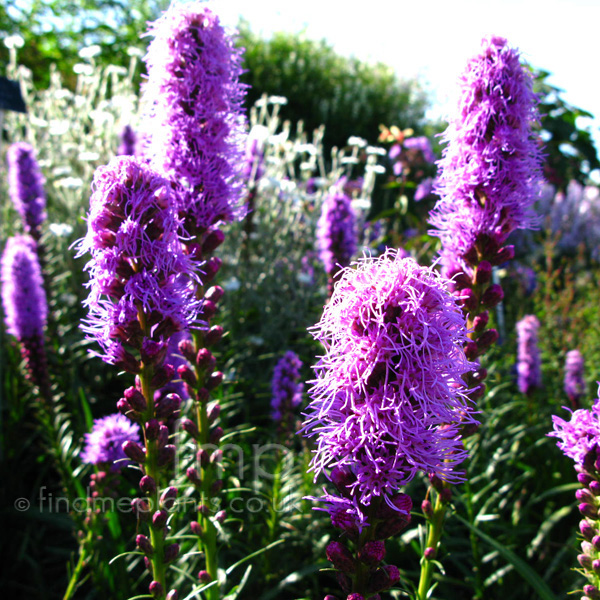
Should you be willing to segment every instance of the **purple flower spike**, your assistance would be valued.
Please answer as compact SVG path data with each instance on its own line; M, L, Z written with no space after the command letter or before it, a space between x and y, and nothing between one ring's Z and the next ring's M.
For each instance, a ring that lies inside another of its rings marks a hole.
M144 154L155 168L174 181L178 209L188 216L186 224L192 234L193 227L203 231L220 222L228 222L243 216L240 204L243 193L240 174L243 168L245 119L241 109L246 90L240 82L242 50L234 48L231 38L220 24L217 16L204 6L198 4L175 4L150 26L150 33L154 36L145 59L148 71L148 80L143 99L147 111Z
M5 322L8 333L15 336L20 342L30 339L42 339L46 323L48 310L41 272L36 251L36 242L28 236L16 236L8 239L2 258L1 276L2 280L2 299L5 316Z
M580 351L576 349L568 352L566 356L565 365L564 389L571 402L576 406L581 398L585 394L586 386L584 376L584 359Z
M537 220L532 207L540 191L541 155L538 144L532 135L531 125L538 120L537 99L532 90L532 75L520 64L518 52L510 48L504 38L491 37L483 39L481 52L469 62L462 78L462 91L457 115L450 123L445 135L446 147L439 165L441 173L435 185L440 199L431 214L430 223L435 228L431 233L442 240L442 257L449 256L462 260L472 255L483 240L492 240L498 249L514 228L534 228ZM467 258L467 264L474 262Z
M45 208L46 202L44 187L45 180L40 170L33 147L27 143L20 142L11 145L7 150L8 180L9 195L24 224L25 231L38 240L40 233L39 229L41 224L46 218Z
M455 299L446 291L446 283L435 271L420 266L411 258L401 258L395 250L389 249L379 258L364 258L342 272L320 322L313 329L313 335L327 350L315 368L316 378L309 393L313 400L307 410L303 432L309 436L318 435L317 446L311 467L317 475L326 468L349 467L356 481L348 487L357 504L351 503L359 512L376 496L388 499L420 471L437 474L443 480L454 482L464 479L455 469L467 457L459 435L460 427L476 422L462 377L477 367L466 359L463 347L468 340L465 319Z
M344 179L342 179L326 198L323 203L321 215L317 224L317 244L320 258L331 281L340 268L347 267L357 249L356 219L351 204L351 199L343 193Z
M108 165L97 169L94 176L87 235L79 244L78 256L88 252L93 256L85 268L90 272L90 293L86 301L90 313L82 328L91 337L96 339L104 351L103 358L107 363L119 365L135 373L135 366L124 346L141 351L144 337L163 343L175 332L190 327L199 309L192 283L194 265L183 251L177 234L181 223L172 210L168 182L149 168L132 157L115 157ZM144 313L146 331L141 330L140 311Z
M527 315L517 323L518 348L517 365L518 386L521 393L526 394L542 386L541 363L540 351L538 345L538 332L540 324L537 318L533 315Z
M109 463L112 470L118 470L130 461L125 461L126 455L122 448L123 443L129 441L141 444L139 424L133 423L124 415L117 413L95 420L91 432L85 434L85 445L80 457L83 463L98 464Z
M557 445L564 453L568 457L574 460L577 464L582 465L587 454L592 450L597 447L600 440L600 397L594 404L590 410L584 409L580 409L572 412L570 421L566 421L559 417L555 416L552 417L554 431L548 434L549 437L555 437L559 439Z
M293 409L301 404L302 398L303 384L298 382L302 363L296 354L292 351L288 351L284 355L278 362L274 370L272 382L272 392L273 394L271 403L272 411L271 415L274 420L278 422L284 420L292 414Z

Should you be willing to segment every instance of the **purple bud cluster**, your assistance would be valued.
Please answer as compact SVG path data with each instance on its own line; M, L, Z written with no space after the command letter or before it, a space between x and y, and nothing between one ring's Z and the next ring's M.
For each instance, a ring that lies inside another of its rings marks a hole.
M86 301L90 313L82 329L99 343L103 351L102 359L135 374L140 371L142 362L160 368L165 359L168 338L175 333L190 326L195 320L199 307L194 295L194 264L183 251L178 235L179 221L172 209L168 182L134 158L124 156L113 158L108 165L97 169L94 176L87 235L80 243L78 256L89 252L92 258L85 267L90 274L89 295Z
M600 598L600 430L600 397L590 410L580 409L573 412L569 422L553 415L553 430L547 436L559 438L558 446L566 455L574 460L578 481L582 487L576 491L575 498L582 518L579 528L582 537L581 552L576 558L588 582L583 588L584 594L583 598L589 599Z
M518 52L509 47L505 39L496 36L483 39L480 53L469 62L463 74L458 112L445 133L446 146L443 157L439 164L440 174L435 186L440 198L431 215L430 222L435 229L431 232L442 240L442 261L454 261L468 275L481 259L494 264L508 235L516 228L530 228L536 224L536 216L531 207L539 194L541 171L541 155L539 146L532 134L532 125L538 120L537 99L532 90L532 75L520 64Z
M137 137L135 132L130 125L125 125L120 135L120 144L117 150L116 155L132 156L136 154L136 147Z
M342 191L345 182L343 178L338 184L324 199L320 217L317 224L317 246L319 255L329 279L329 289L331 294L333 290L333 280L340 269L348 266L357 249L356 217L352 208L350 197Z
M8 239L2 257L1 266L2 300L6 328L8 333L16 337L21 345L21 353L26 363L27 375L40 390L42 397L50 399L50 384L48 374L47 359L44 344L44 333L46 326L48 309L41 271L36 251L37 243L30 236L16 236Z
M178 210L186 217L186 229L193 234L207 230L220 222L227 222L243 216L240 204L243 192L239 175L244 163L243 156L245 119L242 110L245 89L240 82L242 50L234 47L232 39L221 25L217 16L200 3L188 4L175 4L150 26L150 33L154 36L145 59L148 71L148 80L143 97L146 113L145 147L143 153L152 165L172 181Z
M527 315L516 324L518 342L517 355L517 382L520 392L524 394L529 394L534 390L542 387L541 358L538 342L538 332L540 325L539 320L533 315Z
M586 389L586 385L584 376L585 368L585 364L583 356L579 350L575 349L567 352L565 362L564 389L574 408L579 407L579 402L585 393Z
M46 218L45 208L46 202L44 187L45 180L38 165L34 148L26 143L20 142L11 145L7 151L8 175L8 187L9 195L16 209L20 215L26 232L37 240L40 236L40 225Z
M292 351L287 351L279 360L276 365L273 373L272 384L271 416L277 422L289 425L289 421L293 418L293 412L300 404L302 400L303 384L299 382L300 374L302 367L302 363L297 355Z

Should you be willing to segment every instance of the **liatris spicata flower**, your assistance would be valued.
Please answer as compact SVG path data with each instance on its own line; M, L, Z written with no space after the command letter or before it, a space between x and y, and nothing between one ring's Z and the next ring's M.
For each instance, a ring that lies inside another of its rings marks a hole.
M448 292L442 278L435 271L419 266L412 258L401 258L395 250L389 248L380 258L364 258L342 272L320 322L313 329L313 335L324 345L326 352L315 368L317 376L309 393L313 400L308 408L303 432L309 436L317 435L317 447L310 467L318 474L332 467L330 479L341 494L341 498L327 494L321 499L327 504L334 525L340 527L353 539L358 540L358 532L369 526L369 535L360 535L359 554L364 551L363 542L383 539L398 532L409 521L410 499L397 491L420 471L433 474L446 481L461 481L463 476L455 469L467 456L460 438L461 422L475 423L462 377L477 367L466 359L463 347L467 339L465 319L456 301ZM363 578L352 576L352 592L373 593L389 587L382 572L382 588L365 590ZM341 577L342 588L347 591L348 581Z
M334 279L339 270L348 266L357 248L356 218L351 205L351 199L343 191L345 181L343 178L330 192L324 199L320 217L317 224L317 246L319 255L329 279L329 289L330 295L333 290Z
M497 263L499 252L508 235L516 228L530 228L538 222L531 207L539 194L541 155L538 144L533 137L531 126L538 120L537 99L532 90L532 75L520 64L518 52L509 47L505 39L496 36L483 39L481 52L469 62L462 78L462 90L457 115L451 122L445 134L446 148L439 164L440 174L436 182L436 191L441 197L431 215L430 222L435 229L431 233L441 238L442 244L442 257L448 256L460 261L465 273L472 275L472 271L482 259Z
M580 351L576 349L568 352L566 356L565 366L564 389L574 408L578 407L579 401L584 394L586 389L584 374L584 359Z
M78 256L90 251L92 257L85 268L90 272L90 293L86 302L90 313L82 329L100 344L105 362L117 365L131 372L138 372L142 366L130 351L159 354L172 334L188 327L196 317L198 306L191 283L195 266L183 252L177 233L180 223L170 206L170 187L165 179L132 157L114 157L108 165L98 168L94 176L87 235L80 243ZM149 346L155 344L159 346L151 350Z
M16 337L21 345L21 352L25 360L29 378L39 387L42 398L50 399L50 387L47 369L47 361L44 346L44 331L46 326L48 309L41 272L36 251L36 243L30 236L16 236L8 239L2 258L1 272L2 288L2 298L7 332Z
M118 413L94 420L92 431L85 434L85 445L81 455L82 462L109 467L113 470L118 470L127 464L126 455L121 446L128 441L140 444L140 428L138 424L132 422L122 414Z
M363 505L368 506L372 498L385 496L411 481L417 472L434 473L444 480L459 481L463 478L454 470L466 456L459 434L459 419L474 421L462 377L477 367L467 360L462 347L468 338L465 322L454 298L447 293L443 279L431 270L420 266L412 259L399 257L394 249L388 249L380 258L362 258L355 267L344 270L320 321L313 329L313 335L326 347L326 352L315 368L317 376L309 393L312 398L304 428L305 434L318 436L317 449L311 465L316 474L335 466L351 466L357 478L352 490Z
M146 129L147 148L143 151L152 165L175 182L177 208L186 215L186 229L192 234L205 231L220 222L228 222L244 215L239 205L243 194L239 173L243 166L245 120L241 111L245 90L240 82L242 50L235 48L231 38L220 24L217 16L200 3L174 4L150 27L150 33L154 36L145 59L148 71L148 80L143 99L147 110Z
M117 150L116 155L127 155L131 156L135 155L136 144L137 138L135 132L130 125L125 125L121 133L120 138L120 144Z
M302 367L302 363L297 355L292 351L287 351L278 361L273 372L272 385L271 415L274 420L282 425L284 429L289 430L290 421L293 419L293 410L300 405L302 398L303 384L298 381L300 377L300 371Z
M23 222L25 231L37 240L40 236L40 226L46 217L45 209L46 203L44 188L45 180L40 170L33 147L26 143L20 142L11 145L7 151L8 175L8 189L10 197Z
M200 306L196 296L196 267L180 243L181 222L173 210L170 182L133 157L114 157L108 165L97 169L94 176L87 235L79 244L79 255L90 252L92 258L85 267L91 275L88 300L89 315L82 329L100 343L103 360L137 375L135 387L128 387L117 404L119 411L144 426L144 447L134 440L126 440L121 447L125 455L138 464L143 474L139 487L146 498L133 501L137 512L152 515L149 525L150 538L140 533L136 541L139 548L145 555L145 563L153 578L148 589L155 598L163 600L167 592L165 566L177 557L179 545L166 543L168 512L178 492L174 487L160 488L168 467L174 462L177 447L169 442L169 430L166 424L178 414L181 398L175 394L155 398L155 392L169 383L175 374L175 368L166 361L169 338L177 332L195 325Z
M524 394L529 394L535 389L540 388L542 384L541 365L541 358L538 343L538 332L540 325L539 320L533 315L527 315L522 320L518 321L516 326L518 339L517 360L517 382L519 390Z
M547 435L558 438L558 446L566 456L574 460L578 480L582 487L576 491L575 495L582 518L579 528L583 539L581 546L582 553L577 557L580 566L589 583L584 586L584 598L600 598L600 529L599 525L600 489L600 397L589 410L581 409L573 411L569 422L553 415L553 431Z

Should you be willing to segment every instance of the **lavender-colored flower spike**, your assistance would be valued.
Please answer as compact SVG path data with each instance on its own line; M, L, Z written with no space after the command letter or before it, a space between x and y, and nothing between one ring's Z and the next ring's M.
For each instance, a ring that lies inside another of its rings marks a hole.
M165 179L132 157L114 157L108 165L97 169L94 176L87 235L80 243L78 256L90 251L92 257L86 267L90 274L90 292L86 303L89 308L89 316L81 329L98 341L104 352L103 360L135 372L135 367L127 348L141 350L145 338L162 344L175 332L187 328L194 320L199 308L190 279L195 266L183 252L177 233L181 224L170 206L170 187ZM140 310L144 313L145 332L140 325Z
M245 89L240 82L242 50L234 48L231 38L220 24L217 16L200 3L174 4L151 26L150 32L154 36L145 59L148 71L148 80L143 100L147 114L145 135L146 147L143 152L153 166L175 182L177 207L187 216L186 227L192 233L205 230L220 222L227 222L243 216L240 204L243 193L239 171L243 168L245 119L241 113Z
M46 201L44 186L45 180L40 170L33 147L25 142L11 144L7 151L8 175L8 183L9 195L24 224L25 231L36 239L40 238L40 226L46 217L45 209Z
M33 239L27 236L16 236L8 239L2 258L2 298L5 315L5 321L8 333L15 336L19 341L34 338L42 340L47 318L47 303L43 285L42 275L36 252L36 245Z
M584 374L584 359L580 351L576 349L568 352L566 356L565 367L564 390L575 408L578 405L579 401L584 394L586 389Z
M368 506L373 496L388 498L420 471L437 475L445 481L456 482L463 478L455 469L467 457L458 432L462 425L475 423L462 376L477 367L466 359L463 347L468 340L465 319L455 300L447 291L444 280L432 270L420 266L411 258L401 258L394 249L389 249L379 258L364 258L343 271L320 322L313 328L313 336L325 346L326 352L315 368L317 376L308 394L313 398L307 412L303 431L307 436L317 435L317 447L311 466L317 475L327 468L350 468L355 478L351 491L361 506Z
M320 258L329 277L330 294L333 290L333 280L340 269L348 266L357 248L356 218L351 205L351 199L342 191L345 182L343 178L325 198L322 207L321 215L317 224L317 246Z
M509 47L505 39L496 36L483 39L481 52L469 62L462 78L462 91L457 114L445 133L446 147L439 167L441 172L435 186L440 198L431 215L432 234L441 238L443 257L448 255L472 264L478 255L490 253L490 246L497 250L515 228L533 228L536 224L536 216L531 207L538 196L541 173L541 154L538 144L532 135L531 125L538 120L537 99L532 90L532 76L520 63L517 51Z
M272 411L272 417L275 421L280 422L286 419L292 413L293 409L299 406L302 400L303 384L298 382L302 363L296 354L292 351L287 351L277 363L274 370L272 382L272 399L271 403Z
M516 326L518 339L517 360L517 367L518 387L522 394L528 394L542 385L541 362L541 358L538 343L538 332L540 325L539 320L533 315L527 315L522 320L518 321Z
M126 465L128 461L123 460L126 456L122 448L123 443L129 441L141 444L139 425L132 422L122 414L117 413L98 419L94 420L92 431L85 434L85 445L81 455L82 462L93 464L110 464L112 470L117 470Z
M35 241L30 236L16 236L8 239L2 258L1 270L2 290L2 301L4 309L6 327L9 334L14 335L21 344L21 353L25 361L28 377L38 386L41 397L47 401L51 400L51 393L44 342L44 332L46 325L48 309L41 271L38 260Z

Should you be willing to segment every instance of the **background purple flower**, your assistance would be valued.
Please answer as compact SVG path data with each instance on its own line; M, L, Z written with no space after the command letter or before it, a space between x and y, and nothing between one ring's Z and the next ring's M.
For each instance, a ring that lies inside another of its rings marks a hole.
M478 243L480 252L491 242L498 249L514 228L533 228L538 221L531 207L539 194L541 155L538 142L533 138L531 126L538 120L537 99L532 90L532 74L520 64L518 52L510 48L504 38L490 37L483 40L480 53L471 60L462 76L462 90L457 113L444 134L446 144L442 160L438 163L440 174L436 182L436 191L441 197L431 214L432 234L440 237L442 244L442 256L452 255L457 259L472 262Z
M123 461L126 457L122 448L123 442L130 441L141 444L139 425L130 421L126 416L118 413L94 420L92 431L85 434L85 444L81 454L81 459L83 463L98 464L107 463L111 465L112 470L117 470L126 465L128 461Z
M586 386L584 376L584 360L583 356L579 350L575 349L566 353L565 366L564 389L572 403L577 404L584 394L586 390Z
M8 187L9 195L24 224L25 231L38 240L40 234L39 227L46 217L45 209L46 205L46 199L44 189L45 180L37 162L34 148L29 144L20 142L11 145L7 151L8 175Z
M117 150L116 155L135 155L136 146L137 138L135 132L130 125L125 125L120 135L120 144Z
M324 199L320 217L317 224L317 246L320 258L331 280L339 269L348 266L357 248L356 218L351 205L351 198L341 191L345 182L342 179Z
M302 367L302 363L296 354L292 351L287 351L279 360L276 365L273 373L272 384L272 398L271 403L272 411L271 416L276 421L281 421L293 414L293 409L299 406L302 400L303 384L298 381L300 377L300 371Z
M205 230L222 221L227 222L243 216L240 204L243 193L240 174L243 167L245 118L241 109L245 91L240 82L242 50L234 47L232 39L220 24L218 18L207 7L198 4L174 4L156 21L150 25L150 33L154 36L145 59L148 71L148 79L143 98L146 113L144 134L146 147L143 152L153 166L174 182L178 209L188 216L187 228Z
M378 259L365 258L343 272L319 323L313 329L313 336L325 346L325 354L315 368L317 376L309 392L312 401L305 415L304 434L317 437L317 447L311 465L317 475L328 467L349 467L356 479L351 489L362 505L368 505L374 496L388 496L413 479L417 472L434 473L448 481L459 481L461 477L454 469L467 455L458 435L462 424L475 422L461 377L476 367L465 358L463 347L467 339L465 320L453 297L447 293L444 280L433 271L420 266L410 258L401 259L395 250L390 249Z
M16 236L8 239L2 258L1 278L2 282L2 299L7 331L21 341L34 338L42 339L46 325L48 308L41 272L36 251L36 242L28 236Z
M540 325L539 320L533 315L528 315L516 323L517 335L517 368L518 386L521 393L527 394L536 389L542 386L541 359L538 343L538 332Z

